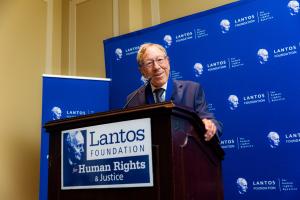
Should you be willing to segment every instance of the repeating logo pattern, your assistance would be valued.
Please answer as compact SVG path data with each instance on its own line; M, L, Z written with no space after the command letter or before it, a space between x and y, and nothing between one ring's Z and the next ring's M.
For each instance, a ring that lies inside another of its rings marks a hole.
M271 191L275 200L277 192L297 192L299 187L299 176L289 170L300 166L297 160L292 161L289 157L295 157L295 153L300 147L300 135L299 127L296 121L300 108L297 104L300 94L297 88L299 84L299 71L298 66L300 62L298 50L300 46L299 33L299 1L293 0L270 2L264 0L250 2L214 13L212 12L182 20L178 24L162 25L162 30L156 29L154 36L152 31L145 30L145 42L151 42L160 43L167 49L171 64L171 79L193 80L200 83L204 88L208 103L208 110L214 113L217 119L224 123L224 132L220 142L222 147L226 151L229 161L225 160L223 165L235 171L224 172L225 179L231 176L235 176L234 181L225 183L225 191L235 191L242 199L248 195L258 198L264 198L269 195L266 193ZM265 178L257 175L258 171L248 171L243 174L243 169L238 169L239 165L261 169L257 163L266 169L270 160L288 162L281 168L276 164L268 171L269 177ZM120 48L129 49L136 42L133 40ZM294 174L295 179L289 177ZM288 164L290 169L285 169Z
M224 34L228 33L230 30L230 21L227 19L222 19L224 20L221 20L220 24L221 30L221 32Z
M287 6L289 10L291 16L293 16L298 15L299 11L299 2L295 0L291 0L291 2L290 0Z
M247 181L244 177L240 177L236 179L236 190L237 192L240 197L245 196L247 196L249 192L262 193L270 191L282 192L297 191L298 191L298 187L294 184L297 181L285 178L259 178L255 177L247 178Z

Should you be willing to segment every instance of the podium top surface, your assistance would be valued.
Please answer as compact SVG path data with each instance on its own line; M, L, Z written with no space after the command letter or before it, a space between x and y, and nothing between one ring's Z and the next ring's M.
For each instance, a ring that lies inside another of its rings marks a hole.
M172 102L164 102L162 103L145 105L123 109L114 110L105 112L102 112L76 117L64 119L52 121L47 122L44 127L49 134L54 134L63 130L73 129L76 128L94 125L101 123L103 124L132 119L145 118L157 115L176 116L186 119L196 126L200 133L200 138L201 137L204 142L204 136L205 129L204 125L198 115L191 109L176 105ZM221 159L223 160L224 152L220 146L218 138L214 137L211 141L204 143L210 146L214 149Z
M113 110L105 112L100 112L92 114L69 118L51 121L47 122L43 127L47 129L45 130L49 130L55 127L59 127L62 125L85 121L101 119L110 118L114 116L127 116L131 114L143 113L147 113L166 112L177 115L184 116L191 118L198 118L198 115L193 111L187 108L185 108L181 106L176 105L172 102L164 102L162 103L145 105L122 109Z

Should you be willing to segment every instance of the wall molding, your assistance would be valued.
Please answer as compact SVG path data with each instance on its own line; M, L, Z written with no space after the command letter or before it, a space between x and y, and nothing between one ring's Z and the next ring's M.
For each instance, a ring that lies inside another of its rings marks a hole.
M119 0L113 0L113 36L118 36L120 34L119 27Z
M160 23L160 4L159 6L160 0L151 0L151 21L152 25L156 25Z
M77 19L76 15L77 5L78 5L89 0L70 0L69 3L69 62L68 73L69 75L73 75L75 76L77 72L77 64L76 60L77 56L76 51L77 51L76 46L76 29Z
M68 75L76 75L76 0L70 0L69 3L69 57L68 55L69 59L68 65L69 63L68 70Z
M47 19L46 26L46 46L45 65L44 72L48 74L52 74L53 52L53 25L54 5L53 0L44 0L47 4L47 14L46 21Z

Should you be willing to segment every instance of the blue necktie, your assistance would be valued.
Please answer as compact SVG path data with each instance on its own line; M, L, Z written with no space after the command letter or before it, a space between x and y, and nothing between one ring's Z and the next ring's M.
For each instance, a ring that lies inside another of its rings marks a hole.
M164 101L162 97L163 93L164 93L164 89L162 88L158 88L160 89L156 89L152 92L154 92L156 98L156 102L159 103L163 102Z

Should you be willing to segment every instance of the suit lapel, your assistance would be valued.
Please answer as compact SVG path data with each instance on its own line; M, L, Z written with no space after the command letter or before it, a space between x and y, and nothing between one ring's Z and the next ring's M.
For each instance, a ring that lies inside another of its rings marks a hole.
M155 103L154 97L152 91L150 83L149 85L148 83L147 88L146 86L144 93L145 91L145 97L144 95L145 99L144 97L145 104L151 104Z
M171 100L172 100L176 103L180 103L183 96L183 84L179 81L174 80L173 85L173 90Z

